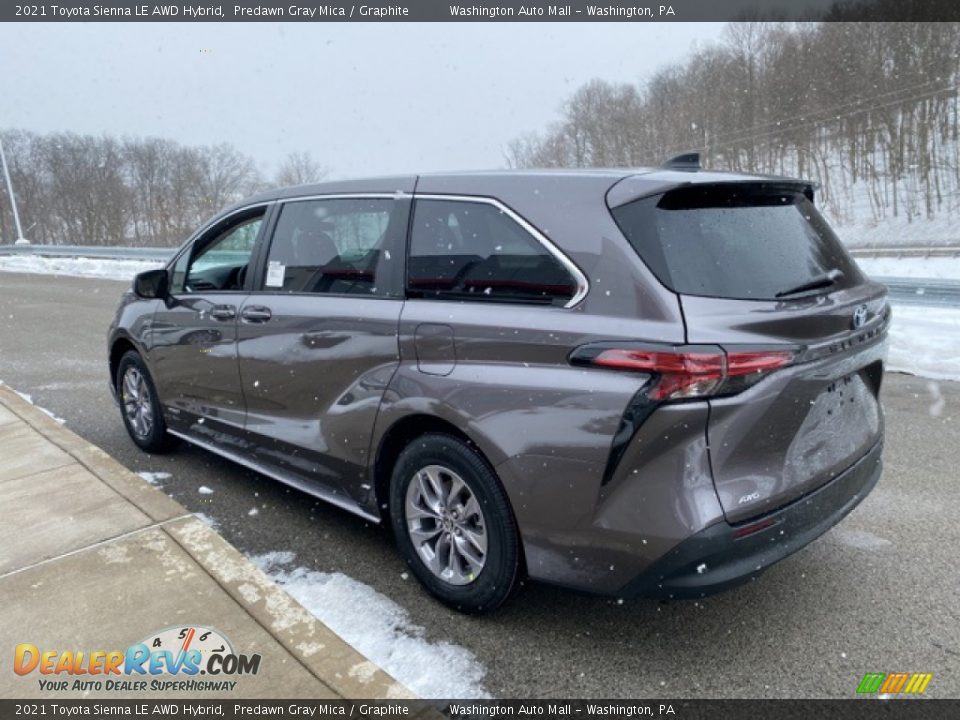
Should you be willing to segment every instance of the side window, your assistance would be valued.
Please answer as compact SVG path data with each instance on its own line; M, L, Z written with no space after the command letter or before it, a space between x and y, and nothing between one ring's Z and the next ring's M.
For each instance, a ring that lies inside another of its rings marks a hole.
M264 210L260 209L253 214L249 214L222 227L215 228L196 242L191 250L180 257L174 267L172 283L172 292L177 293L192 293L216 291L237 291L242 289L248 267L264 215Z
M509 215L493 205L477 202L429 199L416 201L407 272L408 293L415 297L564 305L577 293L577 283L567 270L544 246Z
M171 285L171 291L174 293L180 293L184 292L184 287L187 268L189 264L191 255L191 249L187 248L179 257L173 267Z
M379 198L346 198L342 199L291 201L283 206L271 243L263 289L270 292L379 295L387 294L377 285L387 263L396 262L388 248L397 246L389 239L400 229L393 226L395 200Z

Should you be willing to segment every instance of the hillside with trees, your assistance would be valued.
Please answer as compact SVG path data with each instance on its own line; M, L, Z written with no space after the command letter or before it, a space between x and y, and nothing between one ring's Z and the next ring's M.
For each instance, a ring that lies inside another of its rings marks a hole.
M723 42L695 51L684 63L661 68L642 84L613 83L598 79L579 88L563 104L559 120L549 128L516 139L507 149L508 164L518 167L650 166L682 152L699 151L708 168L806 177L821 184L818 201L850 244L960 243L960 232L951 227L960 217L960 159L958 153L960 25L953 23L743 23L728 24Z

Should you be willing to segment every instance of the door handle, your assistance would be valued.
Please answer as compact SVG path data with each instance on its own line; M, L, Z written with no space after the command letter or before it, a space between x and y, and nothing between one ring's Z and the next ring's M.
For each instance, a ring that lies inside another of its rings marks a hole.
M241 312L241 318L244 322L251 323L264 323L270 320L272 316L272 313L270 309L264 306L251 306L244 308Z
M224 321L233 320L236 316L236 307L229 305L217 305L210 309L209 313L212 318L218 321Z

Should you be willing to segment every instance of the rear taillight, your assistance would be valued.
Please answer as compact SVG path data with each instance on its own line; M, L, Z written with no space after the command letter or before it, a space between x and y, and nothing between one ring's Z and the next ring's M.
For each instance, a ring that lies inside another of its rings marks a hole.
M774 370L789 365L795 354L790 350L749 350L724 352L720 347L673 347L669 348L592 346L582 347L571 356L571 361L578 364L646 373L652 375L652 383L646 394L653 400L660 401L721 395L739 392Z

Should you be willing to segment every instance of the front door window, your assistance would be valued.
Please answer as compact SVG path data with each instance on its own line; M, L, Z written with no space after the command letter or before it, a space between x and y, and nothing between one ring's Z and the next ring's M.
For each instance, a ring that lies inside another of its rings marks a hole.
M211 234L198 240L191 253L185 253L174 266L172 289L173 293L195 293L217 291L240 291L243 287L247 271L263 218L263 210L256 214L231 223L227 227L214 229Z

